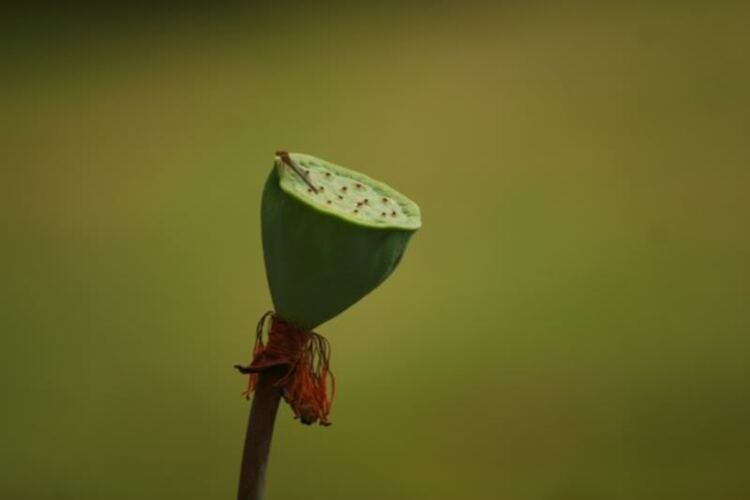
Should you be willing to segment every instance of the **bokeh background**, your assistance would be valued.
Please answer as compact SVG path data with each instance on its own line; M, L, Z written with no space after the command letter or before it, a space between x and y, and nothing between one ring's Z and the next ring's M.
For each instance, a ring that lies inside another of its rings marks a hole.
M246 381L230 368L249 359L255 322L270 305L259 242L259 196L276 148L307 152L365 172L395 186L421 204L424 222L395 275L359 304L318 330L331 340L338 391L330 428L300 426L282 407L273 446L268 482L268 499L750 499L750 248L749 223L750 8L741 2L545 2L381 4L368 6L288 4L162 9L140 5L82 10L50 7L5 18L2 43L0 186L2 197L0 384L0 497L7 499L225 499L234 497L248 404L240 395Z

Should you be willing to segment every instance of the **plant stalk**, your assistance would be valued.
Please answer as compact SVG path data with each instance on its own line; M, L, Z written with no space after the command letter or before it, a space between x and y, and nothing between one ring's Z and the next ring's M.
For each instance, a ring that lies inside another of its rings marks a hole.
M282 394L281 389L274 384L284 375L284 366L277 366L260 372L256 388L253 397L245 439L237 500L262 500L264 492L266 471L276 416Z

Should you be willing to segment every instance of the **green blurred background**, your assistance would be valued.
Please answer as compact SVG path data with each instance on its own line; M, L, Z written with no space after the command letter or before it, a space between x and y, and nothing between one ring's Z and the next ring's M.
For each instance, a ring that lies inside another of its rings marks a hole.
M234 497L248 404L240 395L246 381L230 368L249 359L255 321L270 307L259 240L259 199L276 148L307 152L365 172L394 186L421 204L424 222L395 275L362 302L318 330L331 340L338 391L330 428L300 426L283 406L271 454L268 499L750 499L750 287L749 182L750 7L740 2L508 2L494 6L465 4L297 5L164 9L135 6L81 13L61 9L6 19L2 53L0 184L2 191L2 326L0 497L4 499L226 499Z

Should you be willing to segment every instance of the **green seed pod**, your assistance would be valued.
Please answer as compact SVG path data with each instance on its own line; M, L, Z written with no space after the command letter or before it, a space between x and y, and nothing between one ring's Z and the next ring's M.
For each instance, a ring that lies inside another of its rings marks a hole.
M413 233L421 226L420 210L416 204L390 187L361 174L312 156L301 154L288 154L279 152L264 189L261 211L263 248L267 276L275 310L281 317L310 331L350 307L385 280L397 266Z

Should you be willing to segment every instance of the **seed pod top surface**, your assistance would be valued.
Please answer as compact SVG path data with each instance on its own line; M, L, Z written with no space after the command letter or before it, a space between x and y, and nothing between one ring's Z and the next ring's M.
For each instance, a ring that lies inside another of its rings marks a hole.
M421 226L421 217L419 207L412 201L391 187L362 174L313 156L297 153L290 153L289 157L301 168L302 172L315 190L296 172L277 157L275 165L279 173L281 190L324 213L335 216L356 224L373 228L415 230Z

